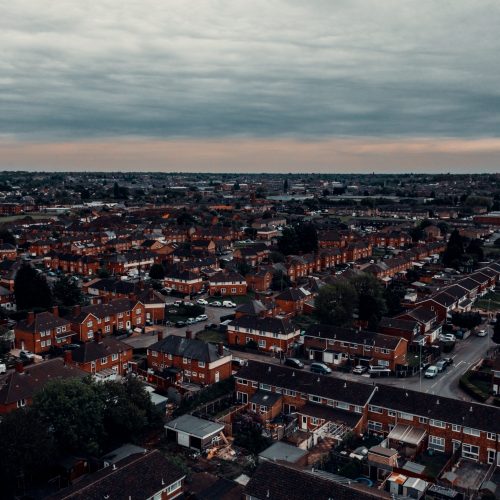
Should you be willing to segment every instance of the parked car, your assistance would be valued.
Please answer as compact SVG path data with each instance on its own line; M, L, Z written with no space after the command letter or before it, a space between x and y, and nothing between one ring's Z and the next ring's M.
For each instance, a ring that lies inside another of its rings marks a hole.
M80 346L80 344L76 344L72 343L71 344L67 344L63 346L63 350L74 350L79 348Z
M22 359L33 359L35 358L35 354L30 351L25 350L21 350L19 356Z
M208 303L208 301L204 299L201 298L197 300L197 304L202 305L207 305Z
M353 368L352 373L357 374L362 374L368 371L368 367L362 365L358 365Z
M209 318L208 317L206 314L202 314L198 316L197 315L196 320L199 322L205 321Z
M187 319L185 323L187 325L195 324L197 322L195 318L191 317Z
M304 368L304 364L299 360L295 358L288 358L286 359L285 360L284 365L295 368L300 369Z
M0 374L5 374L7 371L7 367L5 363L0 363Z
M435 365L437 368L439 372L444 372L448 365L446 361L444 360L438 360Z
M213 307L221 307L222 305L223 304L219 301L214 301L209 304L209 305Z
M176 327L179 328L186 326L186 322L184 321L177 321L175 324Z
M477 336L480 337L486 337L487 335L487 331L484 329L479 329L477 332Z
M439 341L444 342L455 342L456 340L456 339L455 335L451 334L440 334L439 337Z
M434 378L438 375L439 371L437 367L438 366L430 365L432 366L428 367L424 374L424 377L427 378Z
M330 374L332 371L328 366L323 363L319 362L315 362L310 365L310 368L311 372L316 373L322 374L327 375L325 374Z
M227 300L222 302L222 306L225 307L229 308L236 307L236 303L233 302L229 300Z
M452 365L454 361L452 357L446 357L442 359L446 362L447 366L448 366Z

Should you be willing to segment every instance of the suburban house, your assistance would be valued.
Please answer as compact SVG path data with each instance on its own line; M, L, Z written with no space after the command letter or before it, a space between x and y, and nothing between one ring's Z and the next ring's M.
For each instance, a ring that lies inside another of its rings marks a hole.
M163 500L172 500L182 495L184 486L185 473L168 461L158 449L149 451L133 454L113 464L87 476L72 485L49 497L51 500L106 499Z
M265 317L246 315L235 319L228 324L227 329L227 340L230 345L245 345L253 341L259 349L268 352L280 352L287 353L291 351L300 336L300 329L294 326L290 319L283 317Z
M161 372L166 368L176 368L182 371L182 380L203 385L210 385L230 377L232 373L232 357L229 351L225 350L222 344L207 343L201 340L193 339L189 330L184 338L174 335L170 335L163 340L161 332L158 341L150 346L147 351L147 366L157 372Z
M15 370L0 378L0 414L7 413L11 411L31 404L34 394L45 386L49 382L53 380L72 378L83 378L88 374L76 367L69 364L60 358L55 358L50 360L34 364L24 367L22 362L17 362Z
M97 331L92 342L86 342L76 349L71 351L65 351L64 356L67 363L71 363L87 373L97 375L101 378L113 378L117 375L125 375L128 371L129 363L132 359L133 350L131 346L115 339L112 337L104 337Z
M395 372L397 366L406 365L408 343L406 339L367 331L343 328L327 325L316 324L309 327L304 334L304 347L310 359L323 362L333 366L338 366L344 364L349 360L352 364L358 365L382 366Z
M311 299L311 294L308 290L301 288L289 287L275 297L275 301L278 308L286 314L295 315L302 314L306 301Z
M15 341L16 348L31 351L36 354L48 352L53 347L61 347L72 342L72 338L75 333L71 328L71 324L68 319L59 317L58 309L56 305L51 312L44 312L36 314L30 311L27 318L18 322L14 327Z
M226 272L222 271L210 276L209 281L209 295L218 295L225 296L244 295L247 293L247 283L244 277L240 274L236 272Z
M175 270L168 271L163 281L165 286L188 295L196 293L200 291L203 285L203 279L200 274L189 270L181 270L173 269Z

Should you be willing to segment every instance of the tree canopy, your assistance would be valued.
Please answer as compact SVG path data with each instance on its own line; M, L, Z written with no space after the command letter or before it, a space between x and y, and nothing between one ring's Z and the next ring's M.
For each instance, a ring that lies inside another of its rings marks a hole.
M55 301L58 305L68 306L72 306L83 302L83 296L81 290L75 282L71 280L66 276L62 276L54 285L53 289L53 293Z
M160 280L164 279L165 275L164 267L160 264L156 263L151 266L151 267L149 271L149 275L151 279L156 280Z
M38 272L29 264L26 263L21 266L16 275L14 286L14 293L18 310L23 310L39 308L47 309L52 306L53 302L52 292L44 276Z
M352 322L354 312L357 301L357 295L356 290L353 285L348 282L342 282L340 281L334 284L323 286L320 290L315 300L315 304L318 317L322 323L338 326L350 326Z

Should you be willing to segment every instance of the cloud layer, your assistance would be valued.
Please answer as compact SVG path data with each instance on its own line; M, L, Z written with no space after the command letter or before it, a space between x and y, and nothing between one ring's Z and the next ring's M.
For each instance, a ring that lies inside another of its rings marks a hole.
M494 137L500 135L500 54L500 3L496 1L448 0L402 2L398 0L319 0L308 2L297 0L200 0L192 3L184 0L95 0L89 3L78 0L18 0L0 5L0 135L18 140L59 141L87 140L106 137L181 138L292 138L307 139L334 137Z

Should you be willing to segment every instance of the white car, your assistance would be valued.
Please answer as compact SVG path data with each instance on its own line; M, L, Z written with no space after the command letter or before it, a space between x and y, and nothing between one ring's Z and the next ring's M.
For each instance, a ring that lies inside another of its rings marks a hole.
M480 337L486 337L487 335L487 331L485 329L481 329L477 331L477 336Z
M428 367L424 374L424 377L427 378L434 378L438 375L439 371L437 367L438 366L431 365L433 366Z
M443 334L439 335L439 340L443 342L454 342L456 341L456 337L452 334Z
M27 359L33 359L35 358L35 354L33 352L25 350L21 350L19 356L20 358Z
M221 307L222 305L223 304L219 301L214 301L209 304L209 305L215 307Z
M200 315L196 317L196 321L199 322L206 321L208 318L209 317L205 314L201 314L203 315Z
M208 303L208 301L204 299L201 298L197 300L197 304L202 305L207 305Z

